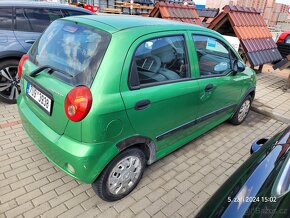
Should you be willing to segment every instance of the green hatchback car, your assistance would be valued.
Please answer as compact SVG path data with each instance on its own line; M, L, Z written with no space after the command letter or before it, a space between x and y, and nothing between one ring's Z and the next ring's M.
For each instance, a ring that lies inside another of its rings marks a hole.
M36 146L44 153L46 157L66 173L85 183L91 183L96 193L103 199L109 201L119 200L132 191L141 179L145 166L149 165L214 127L227 120L236 125L242 123L246 117L255 94L255 86L256 80L254 72L243 63L239 55L220 34L211 30L193 25L153 18L125 16L92 16L66 17L65 18L54 21L34 44L27 55L23 56L19 65L18 74L21 79L21 93L18 99L19 110L24 128Z

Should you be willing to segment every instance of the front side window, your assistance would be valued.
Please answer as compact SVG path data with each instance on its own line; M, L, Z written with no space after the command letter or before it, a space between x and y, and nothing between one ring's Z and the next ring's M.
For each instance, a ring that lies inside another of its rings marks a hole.
M288 35L285 39L285 43L290 44L290 35Z
M60 10L56 9L51 9L31 8L16 8L16 19L15 28L17 31L21 31L38 32L40 33L44 31L49 24L53 21L59 18L62 18L62 14Z
M232 62L231 59L230 50L221 42L217 39L209 36L199 35L193 35L193 39L198 59L200 72L201 77L207 76L222 75L227 74L231 69Z
M184 79L189 77L189 68L187 56L185 46L186 48L184 37L182 36L168 36L148 40L139 45L136 50L132 60L131 70L131 74L136 74L136 78L137 82L133 85L141 85L162 82Z
M0 30L11 30L12 28L12 8L8 8L8 7L6 8L0 8Z

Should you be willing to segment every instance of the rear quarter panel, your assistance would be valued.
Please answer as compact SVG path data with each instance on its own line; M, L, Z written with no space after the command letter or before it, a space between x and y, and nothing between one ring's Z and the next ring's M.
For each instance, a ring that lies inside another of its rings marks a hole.
M120 87L121 73L125 57L128 49L134 37L127 36L124 34L113 34L111 41L104 57L91 87L91 91L93 96L93 103L91 111L88 115L82 122L82 130L83 142L98 142L111 141L113 146L120 141L135 134L128 119L120 92Z

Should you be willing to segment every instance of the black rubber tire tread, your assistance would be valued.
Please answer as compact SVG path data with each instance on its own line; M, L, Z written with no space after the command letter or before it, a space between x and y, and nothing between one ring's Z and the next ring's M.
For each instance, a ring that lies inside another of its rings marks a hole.
M102 199L110 202L119 200L128 195L137 185L141 179L146 166L146 159L145 155L143 151L137 148L128 148L116 156L106 167L102 172L98 178L92 183L92 187L96 194ZM118 162L126 156L135 156L139 157L142 165L141 170L140 176L136 182L135 185L133 185L131 189L124 193L119 195L114 195L109 192L106 187L107 181L111 171Z
M16 66L14 65L18 66L19 60L13 59L5 59L4 61L0 61L0 70L6 67L11 66ZM10 104L14 104L16 103L16 99L11 100L4 97L0 95L0 101L6 103Z
M248 114L245 117L242 121L239 121L238 118L238 114L241 108L241 107L246 100L250 100L250 105L252 102L252 98L249 94L240 104L234 115L233 114L232 118L229 119L229 122L234 125L240 125L246 118Z

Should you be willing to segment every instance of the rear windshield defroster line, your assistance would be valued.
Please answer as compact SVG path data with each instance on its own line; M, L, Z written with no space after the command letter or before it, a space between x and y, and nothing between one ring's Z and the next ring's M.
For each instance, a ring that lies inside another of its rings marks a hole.
M29 53L29 57L32 62L39 67L46 66L50 66L58 70L53 73L53 75L64 82L74 86L83 85L91 86L91 85L109 44L111 37L109 33L81 24L63 20L58 20L53 22L33 45ZM71 74L71 77L66 76Z

